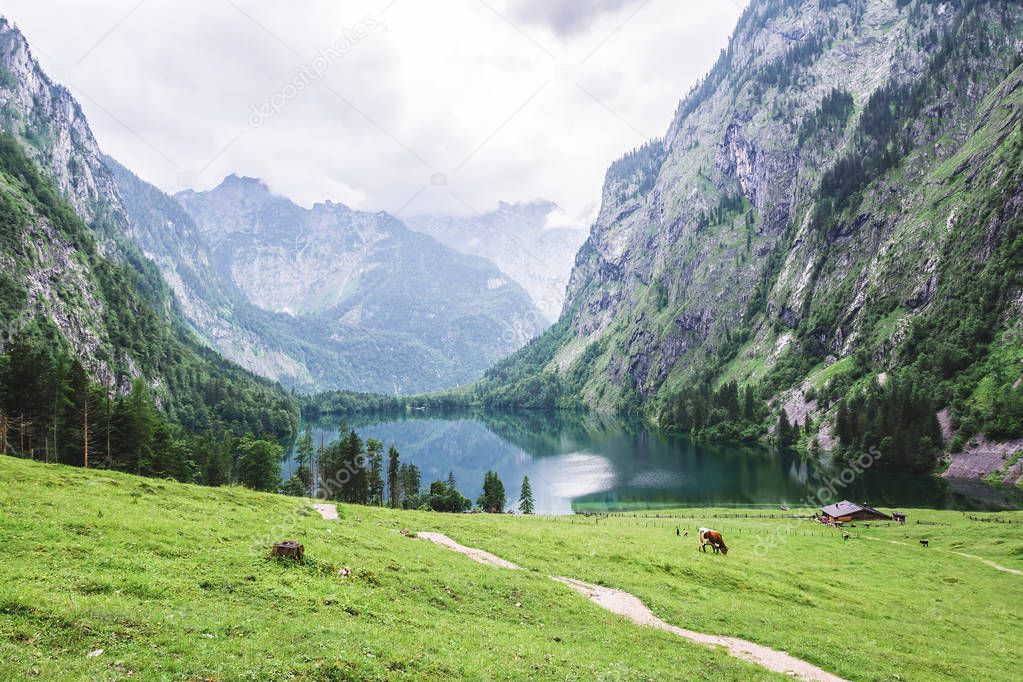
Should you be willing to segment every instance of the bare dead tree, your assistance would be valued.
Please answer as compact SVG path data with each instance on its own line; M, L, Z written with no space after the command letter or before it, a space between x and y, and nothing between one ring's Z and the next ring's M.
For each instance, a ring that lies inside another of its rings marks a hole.
M112 421L113 398L112 393L105 393L106 403L106 457L107 467L111 469L113 468L111 443Z
M87 388L83 406L83 439L84 449L83 466L88 469L89 463L89 404L90 402Z
M26 450L25 445L26 434L28 435L29 441L31 445L31 433L29 430L35 423L25 417L24 413L20 413L17 426L19 435L19 453L25 454Z

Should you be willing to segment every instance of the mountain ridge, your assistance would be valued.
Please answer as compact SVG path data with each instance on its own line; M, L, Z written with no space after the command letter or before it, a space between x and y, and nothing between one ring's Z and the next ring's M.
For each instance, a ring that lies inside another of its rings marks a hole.
M541 331L539 318L525 292L488 260L457 253L432 238L413 230L386 212L365 213L333 201L319 202L307 209L273 192L260 180L229 175L211 191L182 191L175 198L189 214L209 248L211 265L223 280L232 282L252 305L268 313L294 315L306 338L333 351L353 368L343 388L391 393L423 392L472 381L493 363ZM319 382L319 388L339 385Z
M453 216L430 214L412 216L405 221L411 229L428 234L460 252L485 257L525 288L547 323L556 321L563 306L568 278L578 250L586 236L583 229L555 224L565 221L557 204L543 198L530 201L508 202L500 201L495 209L471 216Z
M1018 192L1000 188L1016 144L1011 134L1019 119L1018 71L1023 19L1015 3L974 1L940 3L886 0L835 2L777 0L750 5L712 72L681 101L666 134L614 163L607 173L601 209L570 278L564 315L545 336L491 372L488 379L506 399L548 384L558 400L613 410L642 410L667 428L704 429L729 422L726 399L724 418L703 412L730 382L757 388L776 416L781 406L799 407L815 424L799 436L804 447L865 446L849 432L835 437L841 410L868 420L866 410L905 389L918 409L951 405L958 446L1003 418L1018 428L1019 328L1020 297L1011 248L1018 225ZM997 314L976 322L983 335L956 329L957 285L987 287L988 279L1006 283L993 293ZM961 224L964 215L989 204L1001 206L985 236ZM994 155L960 160L971 176L944 172L952 158L990 137ZM906 451L925 451L913 467L935 458L944 445L932 426ZM985 411L985 382L991 382L1000 408ZM759 417L731 437L763 429ZM963 259L984 276L952 268ZM949 365L942 358L956 353L970 360ZM991 124L1007 131L991 138L986 131ZM895 376L887 388L877 378Z

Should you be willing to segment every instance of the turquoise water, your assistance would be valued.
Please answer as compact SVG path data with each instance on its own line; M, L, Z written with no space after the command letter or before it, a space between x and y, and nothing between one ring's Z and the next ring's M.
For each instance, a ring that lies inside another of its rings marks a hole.
M554 514L617 509L718 505L729 506L794 506L829 496L884 507L924 507L975 510L1023 507L1021 491L972 481L953 481L870 469L856 474L848 484L842 483L841 470L823 468L795 452L748 444L698 443L687 437L666 437L639 424L587 415L502 412L485 414L418 412L402 415L359 416L346 420L364 438L374 437L399 449L402 461L415 463L421 470L424 486L453 472L463 493L474 499L480 494L485 471L495 469L504 483L510 502L517 501L522 476L529 475L538 513ZM311 423L316 441L336 439L342 418L323 418ZM293 465L286 461L283 473L289 475Z

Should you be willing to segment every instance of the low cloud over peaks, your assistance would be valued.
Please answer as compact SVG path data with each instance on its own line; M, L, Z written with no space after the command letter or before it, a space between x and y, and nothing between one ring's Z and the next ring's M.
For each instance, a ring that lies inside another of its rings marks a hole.
M640 4L644 0L514 0L512 7L513 17L521 21L549 26L554 33L560 37L569 37L584 31L604 14L614 13L627 6Z

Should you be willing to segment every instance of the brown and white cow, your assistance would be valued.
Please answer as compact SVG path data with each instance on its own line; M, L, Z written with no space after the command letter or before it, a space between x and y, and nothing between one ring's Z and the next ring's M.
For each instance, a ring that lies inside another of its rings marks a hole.
M719 532L706 528L699 528L699 536L700 547L701 551L706 551L706 546L710 545L715 553L720 551L727 556L728 548L724 542L722 536Z

